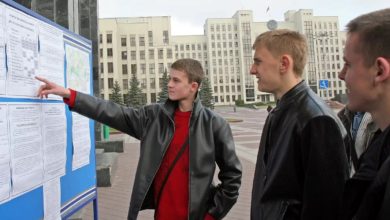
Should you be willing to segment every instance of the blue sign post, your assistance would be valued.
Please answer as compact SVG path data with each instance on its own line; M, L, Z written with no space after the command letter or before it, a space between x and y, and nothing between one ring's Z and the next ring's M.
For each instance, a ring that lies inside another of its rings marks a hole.
M329 87L329 80L319 80L319 89L328 89Z

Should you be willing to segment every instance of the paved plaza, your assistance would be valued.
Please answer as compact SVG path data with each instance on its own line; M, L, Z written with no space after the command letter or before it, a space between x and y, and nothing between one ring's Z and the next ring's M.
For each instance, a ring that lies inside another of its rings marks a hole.
M234 122L230 123L232 130L236 146L236 150L243 166L243 176L239 199L232 209L225 218L228 220L244 220L249 219L250 207L250 202L252 187L252 183L258 148L260 137L267 113L265 109L236 108L236 113L232 107L217 107L215 111L222 115L225 119L239 119L243 122ZM137 164L139 156L139 142L127 135L120 134L109 137L114 140L121 139L125 140L125 152L118 155L117 166L113 179L111 187L98 187L98 211L100 220L122 220L127 219L127 215L131 193L133 183ZM153 210L141 211L138 217L139 220L148 220L153 219ZM92 204L90 204L83 211L83 220L93 220Z

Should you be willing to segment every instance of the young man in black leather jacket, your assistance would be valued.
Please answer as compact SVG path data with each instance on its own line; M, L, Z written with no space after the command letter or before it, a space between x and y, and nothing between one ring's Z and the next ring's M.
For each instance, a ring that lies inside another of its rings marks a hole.
M262 132L253 185L251 208L251 220L266 220L285 219L292 220L337 219L340 212L343 193L345 182L348 177L348 164L346 150L344 143L347 139L346 132L341 122L325 102L314 93L302 79L303 70L306 62L307 48L305 38L297 32L286 30L276 30L263 33L257 37L253 47L255 51L251 72L258 80L258 89L263 92L273 93L277 101L276 107L271 110L268 116Z

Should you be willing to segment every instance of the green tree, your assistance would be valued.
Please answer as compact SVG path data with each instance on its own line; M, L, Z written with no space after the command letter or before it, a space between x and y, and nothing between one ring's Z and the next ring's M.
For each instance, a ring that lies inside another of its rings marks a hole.
M160 82L161 88L161 90L158 95L158 102L160 103L164 103L168 98L168 85L169 79L167 75L167 71L166 68L163 74L162 78Z
M139 108L145 104L145 102L142 96L142 91L140 87L139 89L139 84L140 84L136 76L136 74L133 74L130 84L130 88L128 91L128 95L126 96L127 100L125 100L126 105L131 107L138 108Z
M214 101L211 86L209 81L208 78L204 78L201 88L199 93L202 104L202 105L211 109L214 109Z
M116 103L122 105L124 104L122 100L121 88L118 82L119 81L115 81L112 89L112 93L111 100Z

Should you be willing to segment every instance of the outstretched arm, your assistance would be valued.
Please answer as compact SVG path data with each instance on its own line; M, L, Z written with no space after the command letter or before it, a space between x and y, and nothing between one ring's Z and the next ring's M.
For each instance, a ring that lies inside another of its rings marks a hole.
M70 90L54 83L44 78L36 76L35 78L45 84L41 85L38 91L37 96L41 98L45 97L47 98L49 94L52 94L60 96L64 98L69 98L71 93Z

